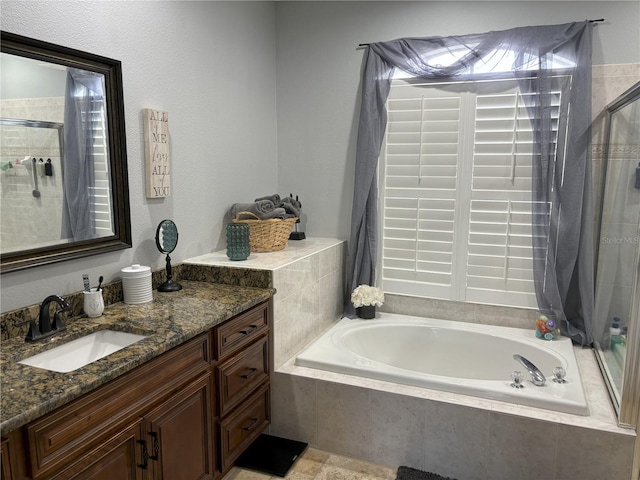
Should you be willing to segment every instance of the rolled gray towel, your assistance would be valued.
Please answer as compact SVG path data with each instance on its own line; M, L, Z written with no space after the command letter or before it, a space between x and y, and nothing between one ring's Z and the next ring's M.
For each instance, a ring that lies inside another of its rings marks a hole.
M293 205L293 204L285 202L281 203L283 209L289 214L299 218L300 216L300 210Z
M299 218L301 211L301 204L299 201L295 200L291 197L286 197L282 199L280 206L286 210L288 214L292 214Z
M272 202L268 201L263 201L259 202L246 204L237 203L232 206L231 213L232 218L236 217L239 212L248 212L252 213L262 220L276 218L283 218L286 213L285 208L275 208ZM259 206L263 202L267 202L272 206L265 205ZM246 219L251 218L248 216L243 218Z
M263 200L268 200L272 202L276 207L280 205L281 201L281 198L279 194L276 193L271 195L260 197L255 199L255 202L259 202Z
M240 211L248 211L260 216L271 213L275 209L275 205L269 200L263 200L252 203L237 203L232 206L232 214L234 215Z

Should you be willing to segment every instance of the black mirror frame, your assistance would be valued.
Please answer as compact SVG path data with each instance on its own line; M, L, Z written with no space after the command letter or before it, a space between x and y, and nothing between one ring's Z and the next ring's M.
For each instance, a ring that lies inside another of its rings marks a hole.
M10 272L132 247L127 163L122 70L120 61L96 55L7 32L1 30L1 52L100 73L105 76L107 116L111 178L112 201L114 224L114 234L106 237L14 252L0 255L1 262L0 273L4 274Z

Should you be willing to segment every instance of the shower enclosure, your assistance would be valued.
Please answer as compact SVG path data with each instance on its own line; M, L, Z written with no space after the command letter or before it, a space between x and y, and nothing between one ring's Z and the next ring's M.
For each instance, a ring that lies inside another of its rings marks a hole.
M637 427L640 407L640 190L640 81L607 107L608 123L607 149L603 189L603 196L598 248L594 325L595 347L598 359L607 381L612 400L617 412L620 426Z

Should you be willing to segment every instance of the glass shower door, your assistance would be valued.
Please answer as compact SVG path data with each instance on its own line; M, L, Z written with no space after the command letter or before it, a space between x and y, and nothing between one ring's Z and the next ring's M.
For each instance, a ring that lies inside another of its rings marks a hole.
M621 423L635 425L637 412L623 418L625 397L637 398L637 383L640 354L638 343L639 318L638 282L640 259L640 84L638 84L608 108L610 116L608 147L598 251L594 324L594 340L599 359L608 380L610 392Z

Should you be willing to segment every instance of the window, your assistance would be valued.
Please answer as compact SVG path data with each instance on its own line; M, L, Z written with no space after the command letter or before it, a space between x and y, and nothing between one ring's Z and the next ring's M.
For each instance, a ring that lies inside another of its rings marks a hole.
M533 282L531 226L531 176L533 155L533 134L527 108L532 97L520 94L516 80L456 83L426 83L414 80L394 80L387 103L388 121L380 162L382 233L381 284L385 292L415 296L500 305L537 308ZM554 146L561 148L564 143L557 138L563 130L568 106L562 104L561 86L569 77L556 77L553 98Z

